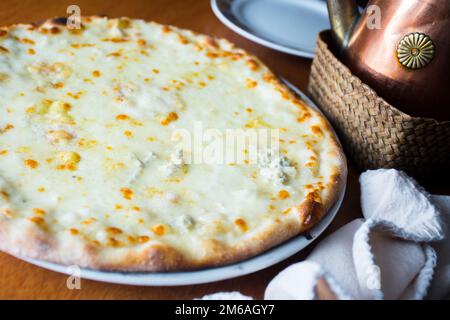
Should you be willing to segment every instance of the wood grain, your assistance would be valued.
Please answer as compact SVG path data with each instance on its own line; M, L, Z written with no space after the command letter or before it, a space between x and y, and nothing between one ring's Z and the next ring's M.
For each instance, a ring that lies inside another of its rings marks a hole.
M105 14L112 17L126 16L170 24L208 34L227 38L241 47L256 55L276 73L284 77L305 92L307 83L311 61L277 52L253 43L237 35L222 25L212 13L208 0L184 0L172 1L160 0L90 1L80 0L76 1L30 0L15 1L1 0L0 25L5 25L22 22L32 22L56 16L66 16L67 5L76 4L80 6L82 15ZM304 258L312 248L312 246L287 260L269 268L253 274L235 279L202 285L175 287L144 287L117 285L85 280L81 280L81 290L69 290L66 285L67 276L39 268L0 252L0 299L191 299L219 291L238 291L255 298L262 298L268 282L285 267ZM359 205L359 187L357 179L359 174L350 162L350 168L347 192L342 208L325 235L354 219L361 216ZM450 188L442 188L448 193Z

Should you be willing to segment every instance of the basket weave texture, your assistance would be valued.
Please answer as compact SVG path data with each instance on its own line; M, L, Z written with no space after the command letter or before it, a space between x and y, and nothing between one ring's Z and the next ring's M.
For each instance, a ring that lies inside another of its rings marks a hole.
M319 33L317 52L312 64L308 90L310 95L319 106L337 130L347 152L361 169L390 168L396 168L404 170L414 175L419 176L446 172L450 172L450 121L440 122L432 119L412 117L400 111L383 100L367 85L351 73L349 69L334 56L329 47L331 37L329 30Z

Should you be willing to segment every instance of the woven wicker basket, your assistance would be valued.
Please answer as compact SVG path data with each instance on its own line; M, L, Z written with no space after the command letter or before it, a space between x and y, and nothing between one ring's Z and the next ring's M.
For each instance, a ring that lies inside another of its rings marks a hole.
M439 173L450 173L450 121L441 122L431 119L412 117L398 110L379 97L372 89L351 73L349 69L338 60L330 50L328 45L331 41L330 31L325 31L319 34L317 53L312 64L308 90L311 97L318 104L334 126L340 136L347 152L361 169L388 168L395 168L402 169L416 176L422 176Z

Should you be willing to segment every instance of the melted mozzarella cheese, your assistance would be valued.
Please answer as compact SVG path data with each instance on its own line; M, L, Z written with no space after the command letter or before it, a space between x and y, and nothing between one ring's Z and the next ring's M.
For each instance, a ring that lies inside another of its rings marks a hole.
M40 222L53 232L68 232L98 246L120 247L141 245L145 242L162 242L194 254L195 243L207 239L215 239L231 244L258 231L266 224L288 216L281 213L301 203L308 193L328 181L338 160L327 155L332 149L330 133L310 129L322 126L321 117L307 107L300 108L278 91L275 85L266 79L269 70L224 40L209 45L208 38L185 31L136 20L128 21L95 18L86 22L82 36L60 27L56 35L46 30L45 25L38 30L31 30L26 26L16 26L0 38L0 45L7 50L0 52L0 188L0 207L6 217ZM172 134L178 128L194 133L195 122L201 122L204 128L213 128L223 132L228 129L268 128L280 130L281 155L276 158L265 157L260 164L187 164Z

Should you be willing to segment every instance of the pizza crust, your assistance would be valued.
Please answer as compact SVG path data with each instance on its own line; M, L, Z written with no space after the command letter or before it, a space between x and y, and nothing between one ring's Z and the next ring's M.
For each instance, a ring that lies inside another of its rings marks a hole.
M300 215L298 220L294 219L289 223L269 226L266 230L257 234L251 238L231 247L227 246L216 240L206 240L202 246L203 256L195 259L186 256L183 252L164 244L159 244L131 250L105 248L99 249L91 245L78 242L63 243L51 237L34 225L30 225L21 238L15 237L11 229L11 225L4 221L0 221L0 250L15 256L47 261L64 265L76 265L81 267L113 271L178 271L220 266L244 260L263 252L303 232L305 226L300 224ZM312 215L314 211L301 210L301 216ZM316 214L324 214L323 209ZM309 224L307 229L313 225Z
M312 228L330 209L336 202L345 185L347 172L345 156L330 126L325 118L302 101L292 92L273 74L269 70L265 70L265 80L286 98L306 109L321 120L320 128L331 146L328 156L334 158L337 165L333 167L329 180L324 183L324 190L310 192L304 201L297 206L297 213L259 229L250 236L243 239L232 245L227 245L217 239L204 239L197 251L202 253L194 257L168 244L162 243L144 244L133 247L114 248L108 247L99 247L70 236L67 232L50 233L40 226L27 220L20 221L0 215L0 250L19 257L25 257L52 262L65 265L77 265L82 267L105 270L130 271L171 271L190 270L218 266L237 262L254 256ZM247 59L249 67L255 70L265 68L264 64L257 58L231 45L234 49L234 53ZM25 26L31 28L60 26L65 24L65 18L55 18L33 25ZM219 51L224 40L218 40L211 37L192 33L201 38L202 43L207 45ZM173 32L178 32L177 27L162 27ZM87 17L88 21L98 19L100 17ZM16 27L11 25L8 29Z

